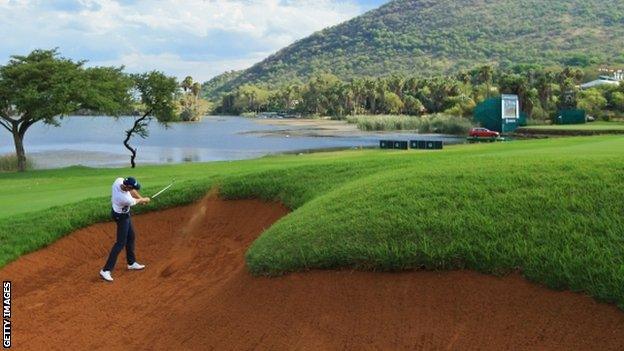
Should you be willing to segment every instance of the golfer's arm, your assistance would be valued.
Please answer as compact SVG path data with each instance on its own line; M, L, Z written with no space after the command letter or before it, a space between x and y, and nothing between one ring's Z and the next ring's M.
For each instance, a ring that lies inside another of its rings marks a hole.
M143 204L148 202L149 201L147 198L143 198L136 190L131 190L130 192L131 196L137 200L137 204Z

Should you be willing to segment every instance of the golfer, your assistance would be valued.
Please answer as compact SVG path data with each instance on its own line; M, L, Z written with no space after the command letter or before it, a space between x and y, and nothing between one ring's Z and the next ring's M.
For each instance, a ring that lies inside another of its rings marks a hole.
M150 197L141 197L138 192L140 185L136 179L132 177L127 178L117 178L112 185L112 193L111 198L112 206L111 215L117 224L116 241L112 248L107 261L104 267L100 272L100 276L105 280L111 282L113 281L111 273L116 263L118 255L124 247L126 248L127 268L130 270L140 270L146 267L140 264L136 261L134 250L135 242L135 234L130 216L130 207L139 204L146 204L150 202Z

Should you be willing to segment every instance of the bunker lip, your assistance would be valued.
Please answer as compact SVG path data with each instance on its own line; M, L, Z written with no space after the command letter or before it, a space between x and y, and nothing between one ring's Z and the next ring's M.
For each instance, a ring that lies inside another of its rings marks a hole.
M0 270L0 278L13 281L13 310L14 314L13 345L16 350L69 349L345 349L585 349L616 350L624 348L624 314L614 306L600 303L581 294L552 291L528 282L516 274L501 278L466 271L385 273L342 271L316 271L292 274L276 278L252 277L244 266L244 254L248 246L261 232L289 212L283 205L252 200L225 201L210 196L194 205L136 216L134 221L137 232L137 252L139 260L148 265L144 272L127 271L120 256L112 285L101 281L97 274L113 242L114 223L96 224L67 236L46 248L23 257Z

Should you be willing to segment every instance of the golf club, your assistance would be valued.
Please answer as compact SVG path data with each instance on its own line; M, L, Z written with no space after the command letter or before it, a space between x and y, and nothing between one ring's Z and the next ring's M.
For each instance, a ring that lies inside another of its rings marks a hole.
M165 191L169 189L175 182L175 178L174 178L171 183L159 191L151 197L152 199L155 198Z

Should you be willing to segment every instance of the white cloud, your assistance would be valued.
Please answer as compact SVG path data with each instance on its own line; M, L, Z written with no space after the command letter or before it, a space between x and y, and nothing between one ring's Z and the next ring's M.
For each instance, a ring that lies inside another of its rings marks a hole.
M191 60L185 59L175 54L168 53L153 55L148 55L139 53L123 54L119 59L103 61L92 61L87 65L96 66L119 66L124 65L127 71L133 73L155 70L163 71L180 78L190 75L195 79L199 81L204 81L214 76L229 70L237 70L246 68L268 56L269 53L257 53L246 58L225 60L217 58L208 61L198 60Z
M87 59L96 64L111 62L125 64L129 69L144 70L157 68L171 74L195 74L197 79L204 80L225 70L244 68L261 59L260 54L267 55L322 28L342 22L364 11L355 0L190 0L183 1L169 0L156 1L70 0L55 1L37 0L0 0L0 37L4 38L0 43L0 60L4 61L12 54L23 54L35 48L59 47L62 53L76 59Z

